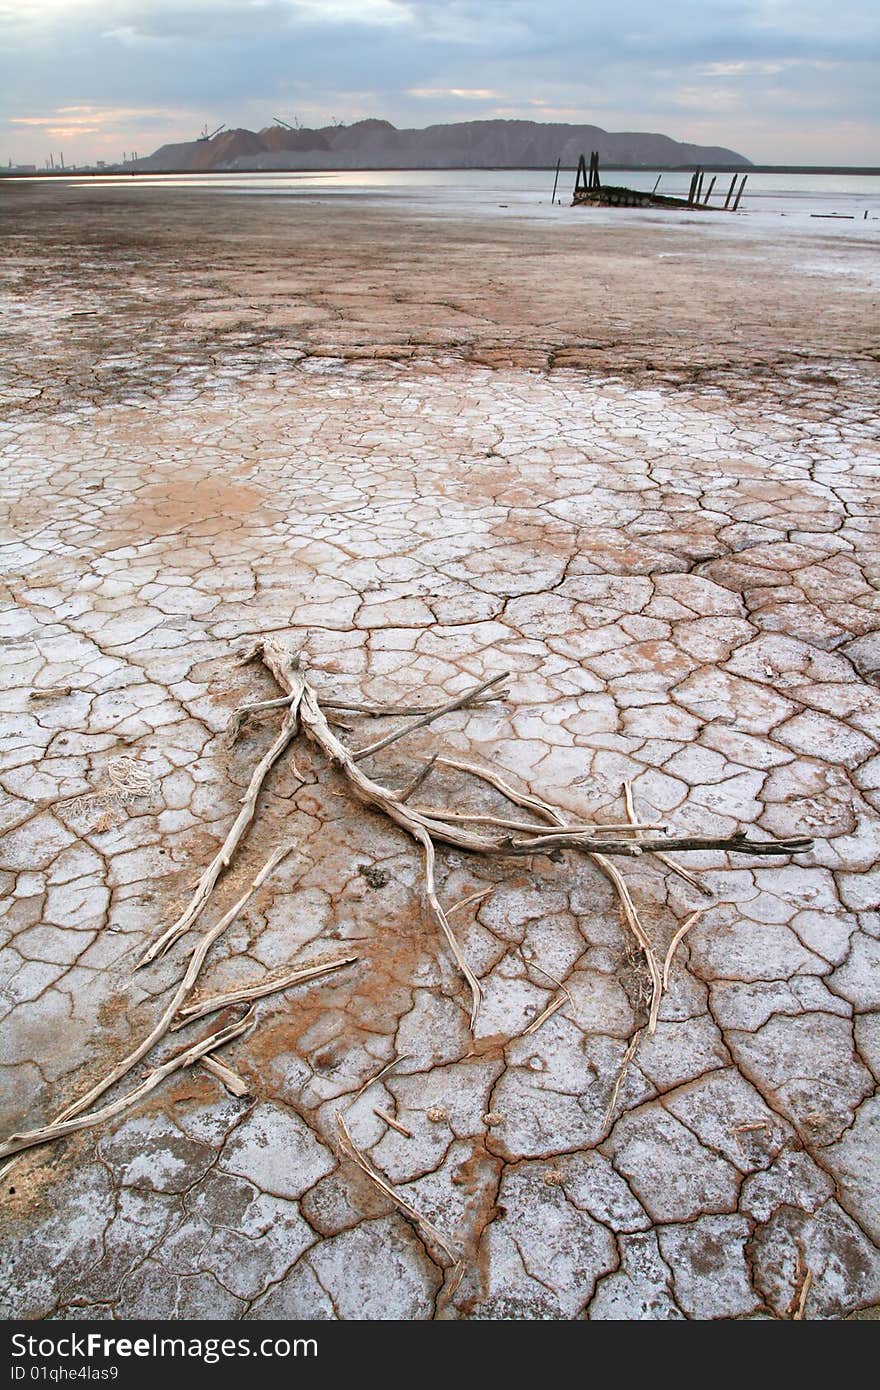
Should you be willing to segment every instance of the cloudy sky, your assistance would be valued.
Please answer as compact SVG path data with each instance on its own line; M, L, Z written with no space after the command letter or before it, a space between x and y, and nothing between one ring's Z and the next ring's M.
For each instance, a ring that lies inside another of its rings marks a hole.
M0 161L43 163L51 150L69 163L121 158L124 151L150 152L165 141L193 138L205 124L262 128L276 115L311 126L380 115L403 127L495 116L593 123L610 130L651 130L693 142L724 144L759 162L880 164L880 7L877 0L621 0L0 0Z

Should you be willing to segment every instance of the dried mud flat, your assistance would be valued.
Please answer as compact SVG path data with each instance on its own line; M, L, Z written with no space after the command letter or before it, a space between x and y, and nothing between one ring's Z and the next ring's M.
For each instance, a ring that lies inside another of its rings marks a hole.
M489 862L442 852L437 887L447 905L490 889L454 920L462 949L486 993L473 1035L468 991L424 905L419 854L403 833L358 805L315 747L300 741L270 776L253 829L204 916L214 921L279 842L295 847L210 955L204 989L220 990L347 951L357 964L259 1002L257 1028L221 1054L251 1089L238 1099L198 1066L167 1080L145 1103L98 1128L20 1156L2 1181L3 1312L18 1317L709 1318L865 1315L880 1302L878 728L876 293L871 244L710 237L688 223L650 228L426 219L400 210L193 194L37 192L3 189L3 485L8 503L2 612L2 1135L45 1122L145 1036L179 979L188 939L146 970L132 967L181 906L224 837L279 718L269 714L229 750L223 736L232 707L278 694L267 673L234 660L259 635L305 647L320 690L357 701L443 700L505 668L512 672L506 701L456 712L375 757L383 779L398 787L441 745L588 820L619 822L628 781L640 816L688 834L811 835L814 849L782 863L702 852L687 859L714 901L677 950L655 1035L642 1037L607 1115L629 1042L646 1021L646 977L609 884L584 856ZM646 856L624 868L660 961L676 930L707 897ZM354 1142L397 1191L465 1255L458 1284L425 1234L338 1151L336 1113L392 1058L399 1063L345 1112ZM450 804L488 807L447 769L430 784ZM93 800L123 757L136 764L136 790ZM571 996L532 1033L524 1032L555 997L557 979Z

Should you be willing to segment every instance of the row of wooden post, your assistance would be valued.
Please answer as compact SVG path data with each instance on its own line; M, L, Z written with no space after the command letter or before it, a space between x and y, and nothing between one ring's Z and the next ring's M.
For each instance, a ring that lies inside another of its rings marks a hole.
M704 197L702 196L703 180L704 176L702 171L697 169L692 176L687 201L692 204L699 204L708 205L718 176L713 176ZM729 209L734 193L738 176L734 173L723 206L725 210ZM744 190L748 175L744 173L731 210L735 212L737 209Z

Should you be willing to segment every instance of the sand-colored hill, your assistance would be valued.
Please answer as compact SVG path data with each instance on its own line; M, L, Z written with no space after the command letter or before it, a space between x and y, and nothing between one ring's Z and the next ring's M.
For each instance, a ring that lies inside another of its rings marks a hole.
M652 167L714 165L747 167L751 161L731 149L678 142L663 134L638 132L608 132L596 126L544 123L522 120L485 120L401 130L384 120L368 119L353 124L291 130L276 124L257 133L241 129L225 131L211 139L164 146L138 163L138 167L155 172L217 169L482 168L553 167L559 157L565 165L575 164L581 153L596 149L605 164Z

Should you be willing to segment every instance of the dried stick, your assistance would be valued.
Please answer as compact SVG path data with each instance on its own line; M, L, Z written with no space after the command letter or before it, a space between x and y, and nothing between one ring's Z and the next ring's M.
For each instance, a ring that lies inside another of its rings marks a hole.
M658 851L655 857L670 871L705 895L712 896L711 890L707 888L697 876L664 853ZM629 822L634 826L638 824L634 802L631 783L624 780L623 789L626 810Z
M318 693L318 697L323 708L333 711L346 712L371 718L404 717L417 717L436 712L446 706L400 705L374 705L331 698ZM506 698L509 692L505 690L491 693L472 693L464 703L468 706L478 706Z
M390 745L405 735L429 724L443 715L454 711L467 704L480 695L509 677L511 672L507 671L490 678L466 692L426 712L416 719L414 723L403 726L382 738L352 754L354 761L359 761L374 754Z
M234 710L228 722L225 737L226 742L229 747L234 745L246 720L254 714L258 714L289 706L294 698L290 693L283 696L242 706Z
M693 912L677 930L672 938L665 957L662 972L662 986L665 991L668 987L669 974L672 961L677 947L685 935L710 908L712 904L707 904Z
M166 952L176 940L186 932L198 918L224 869L229 866L237 848L254 818L258 796L268 773L294 737L298 729L301 692L294 690L289 693L289 705L280 731L270 748L254 770L240 811L228 833L223 845L201 876L189 904L181 914L144 953L136 968L141 968Z
M474 823L518 830L540 836L554 834L553 828L535 823L531 823L479 813L465 813L453 812L445 808L420 806L416 808L420 814L455 823ZM599 835L653 829L665 829L665 823L661 822L610 825L563 822L564 829L573 834Z
M373 1113L391 1127L403 1136L410 1139L413 1138L412 1132L403 1125L395 1118L383 1110L378 1107L373 1107Z
M459 1257L442 1235L417 1209L398 1193L372 1163L356 1146L346 1125L342 1112L337 1110L336 1115L337 1125L340 1133L339 1146L340 1153L356 1164L385 1196L405 1215L411 1220L422 1235L433 1242L457 1265Z
M531 1035L539 1029L542 1024L546 1021L562 1007L565 1002L565 998L558 994L519 1036L524 1037Z
M543 975L555 985L563 997L555 997L545 1008L519 1036L528 1036L537 1031L540 1026L560 1008L566 1000L573 1005L571 993L562 981L558 980L537 963L528 961L520 949L519 954L527 970L531 968Z
M470 1021L473 1030L483 998L482 986L471 970L462 952L437 896L435 885L435 853L433 841L428 833L421 826L415 826L413 832L423 845L425 856L426 893L430 907L445 936L456 961L470 988L472 1001Z
M211 1054L200 1059L202 1068L214 1076L232 1094L238 1098L242 1098L250 1093L252 1087L231 1068Z
M151 1071L138 1087L96 1111L47 1126L38 1130L13 1135L0 1145L0 1158L5 1158L31 1147L102 1123L137 1103L158 1086L168 1075L199 1060L212 1051L248 1031L253 1025L253 1014L251 1010L244 1018L217 1031L186 1049Z
M495 886L492 885L482 890L480 890L458 901L450 907L446 909L447 918L473 904L484 899L495 891Z
M416 791L431 773L436 762L437 755L433 755L405 786L396 795L400 802L408 802Z
M645 853L656 853L667 849L695 851L704 850L717 850L756 857L798 854L810 849L814 841L808 838L769 840L753 840L741 831L727 837L672 837L660 840L628 841L600 841L583 834L560 831L528 840L519 840L495 847L506 853L526 855L552 848L571 848L636 858Z
M591 858L611 882L617 893L626 922L639 944L646 962L652 986L652 994L647 1032L651 1035L655 1032L662 994L662 981L650 940L641 922L626 884L615 865L602 854L592 854Z
M18 1144L18 1149L35 1145L57 1136L58 1128L93 1105L96 1100L135 1066L168 1031L178 1010L194 986L210 947L233 922L253 895L292 848L286 846L272 854L240 899L204 934L190 960L185 975L159 1019L145 1039L103 1078L93 1085L87 1093L66 1107L45 1129L32 1132L28 1145Z
M615 1082L610 1100L604 1116L602 1128L603 1133L607 1130L614 1111L621 1086L636 1051L644 1030L640 1028L632 1037L625 1053Z
M345 1109L350 1109L365 1092L371 1086L377 1082L386 1075L393 1069L399 1065L402 1060L408 1060L406 1056L403 1057L397 1056L390 1062L386 1064L376 1073L365 1081L352 1099L347 1105Z
M177 1022L172 1026L177 1029L196 1019L231 1005L257 1000L296 984L316 978L358 961L358 955L349 955L339 959L289 971L281 976L229 991L216 994L183 1006L178 1011Z

